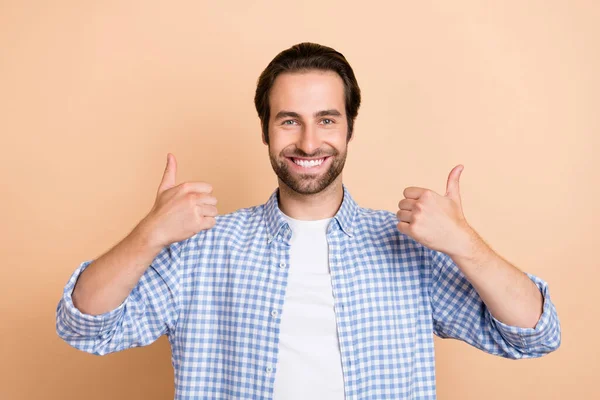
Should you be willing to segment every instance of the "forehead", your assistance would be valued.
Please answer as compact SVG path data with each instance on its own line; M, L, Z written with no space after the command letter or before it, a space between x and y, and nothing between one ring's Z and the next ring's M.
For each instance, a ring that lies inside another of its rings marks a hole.
M335 71L324 71L313 70L304 72L283 73L278 75L271 89L269 98L272 116L281 110L292 111L302 114L306 113L311 114L315 111L330 109L337 109L344 114L344 85L340 76Z

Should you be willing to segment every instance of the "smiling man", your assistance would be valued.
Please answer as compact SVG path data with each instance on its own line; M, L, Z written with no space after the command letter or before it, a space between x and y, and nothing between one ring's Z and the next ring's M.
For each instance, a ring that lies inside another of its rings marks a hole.
M511 265L492 250L465 220L460 197L459 180L463 165L455 166L448 176L445 195L420 187L407 187L395 213L359 207L342 181L342 172L360 103L360 91L353 72L343 55L332 48L305 42L279 53L258 78L255 103L272 166L278 178L278 187L264 204L218 216L211 185L203 182L176 183L176 160L170 153L154 206L126 238L95 260L83 261L69 279L57 308L57 333L72 346L97 355L148 345L166 333L172 348L176 399L436 399L433 335L461 340L490 354L514 359L539 357L560 347L561 327L546 282Z

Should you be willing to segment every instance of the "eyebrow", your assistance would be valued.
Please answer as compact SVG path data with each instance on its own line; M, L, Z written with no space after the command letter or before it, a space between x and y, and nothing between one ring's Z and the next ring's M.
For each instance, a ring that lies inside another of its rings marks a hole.
M312 115L316 118L326 116L342 116L342 115L338 110L334 109L329 109L327 110L318 111ZM275 119L276 120L289 117L294 118L300 118L300 115L298 113L291 111L282 110L276 114Z

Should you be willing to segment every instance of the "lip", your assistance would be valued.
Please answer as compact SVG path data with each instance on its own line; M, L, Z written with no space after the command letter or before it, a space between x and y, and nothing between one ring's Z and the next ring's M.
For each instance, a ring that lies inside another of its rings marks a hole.
M326 167L326 164L328 164L331 156L326 156L324 157L315 158L309 159L310 158L292 157L285 157L292 166L293 170L298 172L307 173L319 172ZM306 168L298 165L293 161L293 158L304 160L316 160L324 158L324 161L319 166L315 166L310 168Z

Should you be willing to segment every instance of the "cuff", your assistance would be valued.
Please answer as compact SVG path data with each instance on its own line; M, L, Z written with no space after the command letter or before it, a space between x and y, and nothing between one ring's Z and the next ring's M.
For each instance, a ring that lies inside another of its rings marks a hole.
M97 315L92 315L83 313L73 305L72 294L77 280L86 267L91 264L93 260L89 260L80 264L70 278L64 289L62 297L57 310L58 318L67 326L80 335L89 336L95 336L100 335L110 330L122 316L127 302L128 298L116 308L106 313Z
M543 296L543 312L534 328L526 328L508 325L496 319L486 307L486 311L502 336L509 344L526 352L528 352L540 345L550 345L549 341L552 341L553 334L558 326L558 321L555 308L551 300L547 283L541 279L527 272L527 276L536 284Z

